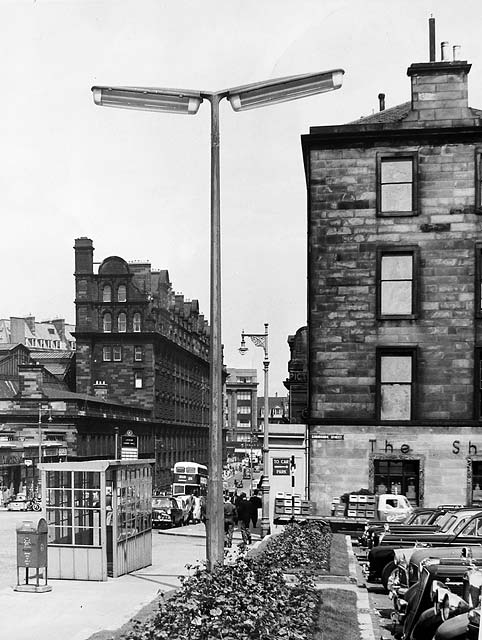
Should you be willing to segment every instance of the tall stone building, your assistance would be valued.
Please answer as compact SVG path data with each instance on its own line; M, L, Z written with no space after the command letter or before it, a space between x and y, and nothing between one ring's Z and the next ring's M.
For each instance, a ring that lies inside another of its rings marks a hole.
M257 389L258 385L256 369L250 369L228 368L225 386L226 404L227 441L226 445L228 455L241 459L252 449L253 445L257 445Z
M379 112L346 125L313 127L302 139L308 190L308 328L310 455L310 494L321 513L329 513L332 497L362 488L403 492L414 504L475 503L482 497L481 367L482 359L482 111L468 106L468 78L471 65L458 59L448 60L444 43L442 60L436 62L432 40L430 61L410 65L407 72L411 87L410 101L386 110L382 93Z
M78 393L100 395L110 402L118 403L149 412L151 436L150 455L156 458L157 484L165 484L175 462L184 458L206 464L208 447L209 365L209 325L199 310L198 300L188 300L173 292L168 272L152 270L148 262L128 262L117 256L106 257L94 271L92 239L80 238L75 241L76 331L76 380Z
M295 334L288 337L288 343L290 350L290 359L288 363L288 377L283 383L289 393L289 409L288 413L290 423L304 423L308 415L308 329L306 325L297 330Z

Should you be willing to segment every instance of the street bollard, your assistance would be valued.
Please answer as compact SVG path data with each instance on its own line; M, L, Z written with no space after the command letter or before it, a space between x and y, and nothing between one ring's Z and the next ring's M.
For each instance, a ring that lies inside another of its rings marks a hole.
M47 584L47 534L48 528L45 518L40 518L36 526L33 521L26 520L17 526L16 532L17 536L17 584L14 588L15 591L32 592L42 593L51 591L52 587ZM23 582L20 581L20 569L25 567L25 578ZM44 584L40 584L40 579L43 577ZM36 573L31 573L33 569Z

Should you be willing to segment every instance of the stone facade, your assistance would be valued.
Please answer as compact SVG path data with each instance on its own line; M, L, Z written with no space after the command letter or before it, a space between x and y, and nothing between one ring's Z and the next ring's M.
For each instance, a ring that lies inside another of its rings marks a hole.
M296 334L288 336L288 343L290 350L290 359L288 363L288 377L284 382L284 386L288 389L289 395L288 401L289 405L288 415L290 423L302 423L307 419L308 413L308 328L305 326L297 330Z
M156 473L161 479L157 484L164 484L175 462L182 459L206 464L208 447L209 393L209 325L199 310L198 300L189 301L173 292L167 271L156 271L146 262L128 262L117 256L107 257L94 271L92 239L80 238L75 241L76 327L76 370L77 392L87 394L101 394L105 400L149 411L152 424L149 457L156 457Z
M257 435L258 431L257 420L257 369L228 368L225 386L226 404L227 442L227 451L230 456L234 456L240 459L257 444Z
M309 418L311 434L310 493L325 514L333 496L363 488L374 490L384 475L397 491L408 492L414 503L472 502L474 486L467 488L468 478L482 470L471 462L469 444L480 430L480 350L482 346L482 325L480 309L480 246L482 226L480 211L480 159L482 151L482 112L468 107L467 77L471 66L464 61L413 64L408 70L412 88L411 101L347 125L313 128L302 139L308 186L308 300ZM451 443L456 441L467 443L455 453ZM450 474L444 477L444 494L440 494L442 470Z

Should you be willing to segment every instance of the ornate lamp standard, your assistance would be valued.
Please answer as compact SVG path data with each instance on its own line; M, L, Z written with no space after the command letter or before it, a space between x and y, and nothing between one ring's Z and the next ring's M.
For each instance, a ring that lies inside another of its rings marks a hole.
M264 323L265 334L253 334L242 332L239 353L244 356L248 350L245 343L245 337L250 338L255 346L263 348L264 352L263 366L264 368L264 418L263 447L262 451L263 459L262 505L261 532L262 538L270 533L269 508L269 495L270 491L269 482L269 402L268 379L269 362L268 349L268 323Z
M206 538L206 548L208 569L223 561L224 551L222 436L223 418L221 316L221 244L220 221L220 169L219 102L226 97L235 111L242 111L302 98L340 88L342 84L344 69L335 70L285 77L227 89L215 92L178 89L98 86L91 87L95 104L102 106L148 111L195 115L204 99L210 103L211 109L211 214L210 243L211 247L210 266L210 417Z

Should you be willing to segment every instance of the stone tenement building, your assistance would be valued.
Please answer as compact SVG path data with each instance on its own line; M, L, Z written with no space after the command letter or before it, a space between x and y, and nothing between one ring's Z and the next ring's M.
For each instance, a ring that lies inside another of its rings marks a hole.
M482 343L482 111L468 107L468 77L471 65L459 60L436 61L433 55L429 62L412 64L407 72L411 85L411 101L385 110L381 94L380 112L345 125L313 127L302 139L308 190L308 279L310 470L310 496L321 513L329 513L332 498L362 488L403 493L415 504L434 505L440 503L474 504L482 497L481 363Z
M308 359L307 354L308 330L307 326L303 326L296 331L295 335L290 335L287 340L290 350L290 359L288 363L288 377L283 383L289 394L289 408L288 413L290 423L304 423L308 415Z
M92 239L80 238L75 241L76 329L76 380L78 393L103 395L107 400L150 412L152 427L150 445L142 457L156 457L156 484L166 484L174 463L180 460L194 460L200 463L207 463L209 398L209 325L199 310L198 300L189 301L173 293L167 271L154 271L147 262L128 262L115 255L102 261L94 273ZM95 451L90 451L90 456L95 457Z

